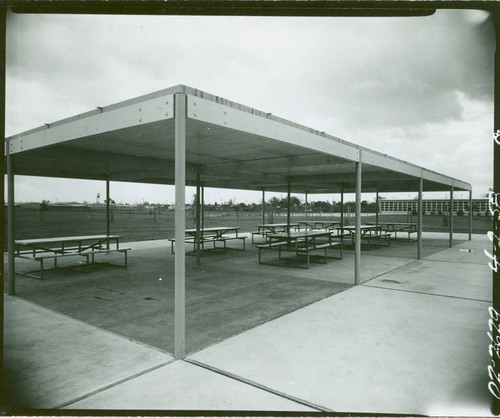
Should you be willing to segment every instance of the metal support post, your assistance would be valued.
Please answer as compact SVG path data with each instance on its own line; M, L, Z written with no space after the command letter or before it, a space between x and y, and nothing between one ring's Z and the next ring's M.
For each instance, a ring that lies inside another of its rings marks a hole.
M290 181L288 181L287 188L287 225L288 235L290 235L290 211L291 193L291 185Z
M377 189L376 196L376 225L378 228L379 218L379 193Z
M199 266L200 264L200 242L201 238L200 223L201 207L200 200L201 202L200 183L200 169L198 168L196 176L196 231L195 236L196 258L196 265Z
M341 189L341 194L340 211L340 215L341 239L342 244L343 242L343 229L342 229L344 226L344 187L342 184Z
M15 229L14 197L14 176L13 157L10 153L10 141L7 145L7 175L8 197L8 270L8 277L9 279L8 294L12 296L15 295L15 247L14 243Z
M186 95L181 93L176 93L174 97L175 107L175 241L176 248L175 255L175 320L175 352L174 354L176 359L183 359L185 356L185 254L185 188L186 172L185 168L186 160Z
M263 189L262 194L262 224L263 224L267 223L265 221L265 192Z
M342 184L341 193L340 212L340 222L342 228L344 225L344 187Z
M355 213L355 285L359 285L361 282L360 276L361 274L360 264L361 254L361 210L361 185L362 179L361 175L362 165L362 153L360 150L359 155L359 162L356 163L356 190Z
M423 192L423 177L420 177L419 180L418 203L418 232L417 255L417 259L421 259L422 257L422 242L423 220L422 206Z
M306 234L307 236L308 226L307 222L308 218L308 193L306 190L305 197L305 228Z
M470 241L472 237L472 190L470 190L469 193L469 202L468 221L468 232L469 230L468 236L468 240Z
M202 182L201 193L201 228L203 231L204 227L204 192L205 186Z
M449 220L449 247L451 248L453 245L453 193L454 189L452 185L451 187L450 194L450 201Z
M110 234L110 183L109 179L110 178L106 179L106 235L109 236ZM106 247L109 251L110 245L110 244L109 240L107 240Z

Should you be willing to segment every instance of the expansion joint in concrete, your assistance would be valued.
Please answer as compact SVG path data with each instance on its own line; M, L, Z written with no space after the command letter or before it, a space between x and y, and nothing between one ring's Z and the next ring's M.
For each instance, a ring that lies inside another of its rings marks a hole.
M67 407L75 403L105 391L126 382L146 374L177 361L176 359L172 359L158 364L126 377L110 384L103 386L85 394L50 409L59 409Z
M285 399L308 407L317 411L321 412L336 413L330 409L284 393L273 389L261 384L257 383L253 381L206 364L192 359L184 359L183 361L205 369L229 378L248 385L267 392Z
M373 284L367 284L363 283L362 286L380 289L401 292L412 293L424 295L429 296L439 297L443 297L453 299L465 300L486 303L491 303L491 300L486 300L470 298L458 296L449 295L433 293L423 292L413 290L403 289L398 289L381 286L371 285Z

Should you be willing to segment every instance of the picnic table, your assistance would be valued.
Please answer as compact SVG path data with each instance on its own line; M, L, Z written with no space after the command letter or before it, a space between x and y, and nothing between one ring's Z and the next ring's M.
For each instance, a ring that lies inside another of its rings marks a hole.
M381 247L382 244L390 245L390 233L382 232L381 226L369 224L364 225L360 225L361 243L366 242L369 251L372 242L376 242L376 246ZM356 227L354 226L347 226L339 227L336 229L343 234L346 230L352 240L352 244L355 245L355 231Z
M243 250L245 250L245 242L246 236L239 235L239 227L230 227L223 226L219 227L208 227L200 229L200 244L204 252L205 250L205 243L213 243L211 250L216 249L227 249L227 241L236 240L241 240L243 243ZM196 248L196 228L185 229L186 238L184 243L191 244ZM175 238L168 239L171 243L171 252L174 253L174 248ZM217 241L223 243L223 247L217 247L216 245Z
M313 230L319 229L334 230L336 226L341 224L340 221L336 220L335 221L331 220L312 220L310 221L299 221L300 224L305 225L306 228L310 228Z
M251 233L252 235L252 244L254 241L254 235L260 235L265 237L269 234L273 234L281 232L286 232L292 229L296 230L300 229L300 223L290 223L289 225L286 223L270 223L268 224L262 224L257 226L258 230Z
M343 243L339 241L335 241L331 231L299 231L280 232L266 235L269 241L263 244L256 245L258 253L259 264L262 264L261 253L262 250L277 250L279 254L279 259L281 259L281 251L291 251L295 252L297 256L306 256L306 268L309 268L310 257L310 253L317 252L323 252L326 264L328 256L327 250L335 248L341 252L338 258L342 258L342 253Z
M377 226L381 226L383 230L390 233L394 232L394 238L397 239L397 232L408 232L408 241L410 241L410 237L411 233L417 233L418 231L417 227L417 223L394 222L379 222ZM374 222L369 224L375 224Z
M57 259L63 257L84 257L86 260L86 264L89 264L89 257L91 257L92 263L95 263L95 255L102 253L119 252L124 254L124 267L127 267L127 254L130 248L119 248L119 241L122 235L88 235L86 236L78 236L43 238L15 240L15 256L21 258L37 261L40 263L40 275L39 277L26 273L18 273L28 276L43 279L44 267L44 260L49 259L54 259L54 268L57 268ZM110 248L110 243L114 243L115 248Z

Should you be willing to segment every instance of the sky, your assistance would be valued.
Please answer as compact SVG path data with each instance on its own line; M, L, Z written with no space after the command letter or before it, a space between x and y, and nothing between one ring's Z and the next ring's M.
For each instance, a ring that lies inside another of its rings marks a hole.
M473 197L484 197L493 183L493 72L494 32L488 14L482 11L442 10L429 17L367 18L283 17L44 15L9 13L7 28L6 130L8 136L90 110L179 84L184 84L263 111L473 184ZM105 193L104 182L40 178L16 176L16 201L96 201L99 192L101 202ZM111 197L118 203L152 202L173 203L174 194L172 186L153 186L112 182ZM206 189L205 199L209 203L227 201L250 203L261 199L261 192ZM340 200L338 195L309 196L309 200ZM387 198L414 198L414 193L381 195ZM446 197L450 194L424 193L424 197ZM186 197L189 202L194 189L188 188ZM467 193L456 193L456 198L467 197ZM362 199L371 200L373 195L366 194Z

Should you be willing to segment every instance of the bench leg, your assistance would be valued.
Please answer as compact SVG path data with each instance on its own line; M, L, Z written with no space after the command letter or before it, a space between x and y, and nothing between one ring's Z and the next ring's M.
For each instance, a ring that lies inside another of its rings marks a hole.
M258 251L258 259L260 265L261 263L261 248L259 248Z
M40 280L43 280L44 276L43 274L44 270L44 260L42 259L40 259Z
M57 268L57 257L54 257L54 268Z
M174 243L175 242L171 241L171 253L174 254Z
M309 269L309 260L310 262L309 257L309 251L307 251L306 256L306 268Z
M129 266L128 265L128 251L124 251L124 255L125 267Z

